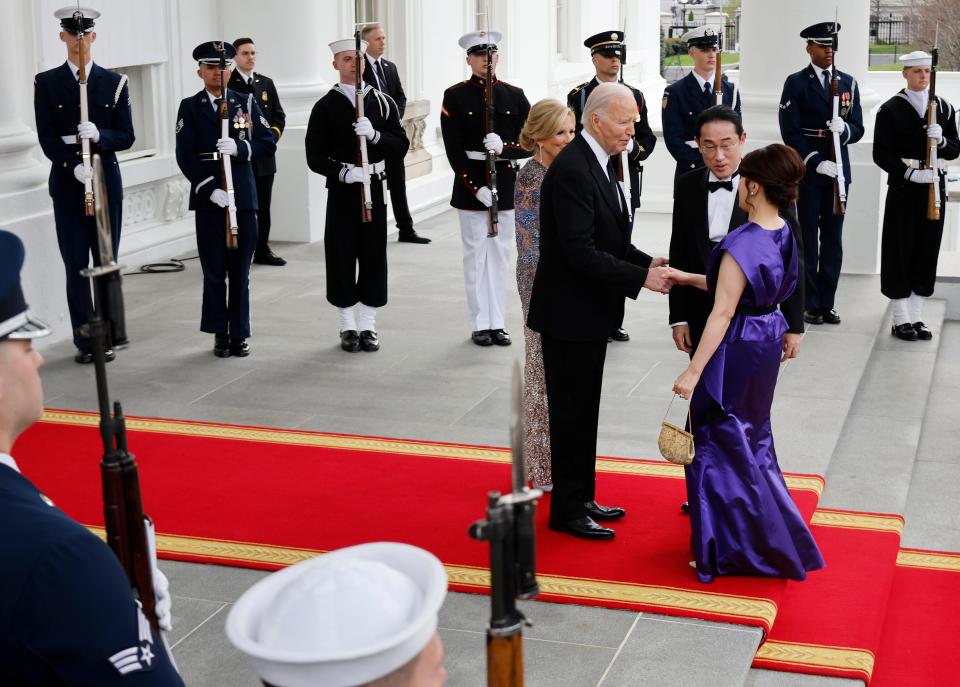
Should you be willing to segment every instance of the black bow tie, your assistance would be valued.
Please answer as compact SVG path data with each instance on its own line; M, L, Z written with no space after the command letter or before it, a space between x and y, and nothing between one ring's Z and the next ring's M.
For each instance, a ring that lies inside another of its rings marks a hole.
M712 193L716 191L721 188L725 188L728 192L733 190L733 183L731 179L724 181L708 181L707 184L709 192Z

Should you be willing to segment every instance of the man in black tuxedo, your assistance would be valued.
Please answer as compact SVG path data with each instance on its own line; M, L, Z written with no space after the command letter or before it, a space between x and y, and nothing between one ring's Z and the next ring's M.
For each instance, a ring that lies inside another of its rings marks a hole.
M670 287L664 258L653 258L631 245L628 205L614 172L612 157L625 150L634 133L636 103L630 89L616 82L599 84L587 100L582 116L583 132L554 159L541 186L540 222L541 226L540 258L531 296L528 326L541 334L551 433L553 488L550 507L550 528L590 539L611 539L615 532L596 523L625 516L622 508L600 506L595 499L595 468L597 432L603 371L608 335L622 319L625 297L636 298L642 286L665 294Z
M401 121L405 113L406 96L403 90L396 64L383 57L386 41L385 33L380 24L372 23L365 26L361 33L361 38L369 43L365 57L366 67L363 74L364 81L378 90L391 96L396 103ZM406 195L404 158L386 159L387 183L398 231L398 241L419 244L428 244L432 240L418 235L414 229Z

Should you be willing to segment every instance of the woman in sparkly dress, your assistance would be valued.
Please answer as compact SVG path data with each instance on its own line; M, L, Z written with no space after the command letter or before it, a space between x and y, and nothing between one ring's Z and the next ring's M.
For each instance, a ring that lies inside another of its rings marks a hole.
M540 188L547 170L558 153L575 137L575 122L573 113L562 101L546 99L536 103L531 109L519 139L520 145L534 154L520 171L516 180L514 200L517 250L517 281L525 321L539 257L539 222ZM524 407L524 450L528 477L534 486L549 491L552 486L549 421L540 335L525 326Z

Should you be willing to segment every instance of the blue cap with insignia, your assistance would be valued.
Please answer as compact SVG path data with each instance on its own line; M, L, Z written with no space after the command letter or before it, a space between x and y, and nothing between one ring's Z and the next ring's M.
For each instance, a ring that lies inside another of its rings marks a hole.
M620 57L623 61L625 50L625 34L620 31L604 31L587 38L584 42L584 46L590 49L591 56L598 53L610 57Z
M688 47L696 47L705 49L711 47L716 48L719 43L719 30L710 26L704 25L688 31L681 36L681 39L687 42Z
M60 20L61 28L66 32L74 34L78 34L81 30L81 25L84 32L90 31L94 27L96 19L100 17L100 12L91 8L76 5L62 8L54 12L54 17Z
M8 339L32 339L48 335L52 332L49 327L31 314L25 301L20 282L20 274L25 258L24 245L18 236L0 229L0 341Z
M226 52L224 56L227 62L228 66L232 65L234 56L236 55L236 49L231 43L224 41L209 41L199 44L193 51L192 58L200 64L214 64L219 65L222 51Z
M800 32L800 37L806 39L808 43L813 43L826 46L833 44L833 35L840 32L841 24L834 22L821 22L807 27Z

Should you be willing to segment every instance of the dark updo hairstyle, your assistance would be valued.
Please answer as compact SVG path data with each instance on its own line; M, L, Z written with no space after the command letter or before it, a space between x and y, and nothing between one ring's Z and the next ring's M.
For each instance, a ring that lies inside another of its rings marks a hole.
M796 202L799 192L799 181L805 176L806 168L798 154L793 148L780 143L775 143L751 152L744 156L740 164L739 171L741 176L762 186L767 199L773 204L782 209Z

